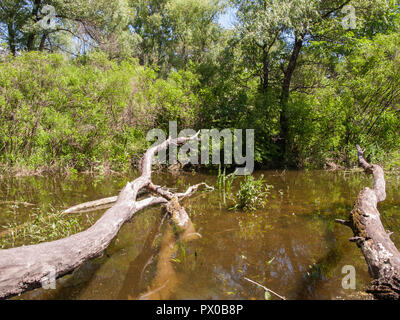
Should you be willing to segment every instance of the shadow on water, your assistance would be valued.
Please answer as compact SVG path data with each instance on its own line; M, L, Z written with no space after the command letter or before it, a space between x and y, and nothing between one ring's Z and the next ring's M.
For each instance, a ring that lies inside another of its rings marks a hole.
M119 300L132 299L140 294L141 290L140 284L143 279L145 270L153 261L156 255L158 250L154 244L157 236L159 236L164 219L159 219L155 222L146 239L143 249L129 265L128 270L125 276L122 287L117 296Z

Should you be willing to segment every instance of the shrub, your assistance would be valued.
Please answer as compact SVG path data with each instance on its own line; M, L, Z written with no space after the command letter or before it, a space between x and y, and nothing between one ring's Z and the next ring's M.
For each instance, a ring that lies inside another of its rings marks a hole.
M50 54L35 52L28 52L16 57L10 57L0 65L0 163L9 168L27 168L34 170L39 168L54 167L68 170L72 168L79 171L105 169L125 170L147 147L146 132L151 129L168 127L168 121L177 120L184 125L192 125L196 106L195 96L190 91L190 84L196 82L195 76L187 72L172 73L168 79L157 79L155 70L140 66L136 60L128 59L121 62L108 59L104 54L96 53L70 61L60 54Z

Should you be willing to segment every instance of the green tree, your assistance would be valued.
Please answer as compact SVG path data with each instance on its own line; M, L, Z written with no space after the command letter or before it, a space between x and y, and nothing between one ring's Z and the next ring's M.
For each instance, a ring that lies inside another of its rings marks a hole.
M185 1L181 0L153 0L149 1L139 0L134 0L130 2L136 14L130 26L133 31L141 40L140 47L141 51L139 57L141 64L155 65L161 68L164 74L168 73L172 68L178 69L186 67L189 61L201 62L207 59L219 39L220 28L216 21L218 15L223 9L222 1L218 0L203 0L199 1L189 0Z
M28 12L24 7L25 1L21 0L17 1L11 0L0 1L0 39L6 42L8 46L9 51L15 56L18 49L19 50L21 46L20 43L22 35L21 30L24 25L26 20L28 17Z
M77 55L88 49L98 48L109 53L111 57L131 54L138 41L137 37L129 31L129 22L134 18L133 12L127 0L109 1L102 0L94 1L86 0L82 1L60 0L27 0L13 1L5 0L0 2L0 26L1 38L9 43L9 49L15 55L17 50L34 51L32 50L64 51ZM45 21L55 21L55 26L51 28L43 27ZM53 12L44 10L47 6L51 6L56 10Z
M278 96L276 108L280 108L279 117L279 137L277 137L280 148L281 157L280 162L291 163L290 154L295 155L296 151L290 136L290 95L295 74L304 48L309 46L317 38L330 36L328 41L337 41L346 31L341 24L344 15L340 11L351 2L357 6L360 17L362 12L374 15L375 20L381 19L388 11L387 1L325 1L287 0L283 1L267 0L254 1L240 0L231 0L238 10L237 41L242 48L244 68L249 69L250 75L259 79L259 90L264 96L264 104L270 103L270 91L279 92L274 96ZM374 27L369 16L362 16L363 27L369 30ZM333 29L337 32L333 34L326 31ZM366 11L372 7L374 10ZM384 9L379 9L382 4Z

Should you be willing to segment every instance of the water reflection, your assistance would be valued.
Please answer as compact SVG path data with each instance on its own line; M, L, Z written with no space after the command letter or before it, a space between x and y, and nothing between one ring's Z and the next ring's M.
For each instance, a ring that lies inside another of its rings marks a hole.
M347 217L360 189L371 184L370 178L361 173L350 174L321 172L257 172L256 176L263 174L268 183L274 185L267 208L249 213L229 211L229 203L221 205L219 192L196 195L184 203L201 238L187 243L173 252L173 263L169 265L176 277L174 287L168 294L168 299L264 299L264 293L262 289L246 281L244 277L251 279L290 299L367 299L361 292L370 281L364 259L356 245L347 240L352 236L350 230L334 223L335 219ZM30 299L134 299L151 287L156 276L160 250L166 230L160 227L162 216L160 208L154 208L140 213L131 223L124 226L103 257L87 263L73 274L57 281L57 290L49 291L39 289L25 294L18 298ZM62 209L78 203L115 195L135 173L128 177L93 178L89 176L77 176L72 179L63 179L59 177L37 177L0 180L0 201L18 201L32 203L37 210ZM387 200L379 206L385 228L394 232L393 241L400 248L400 227L399 210L400 206L399 177L387 176ZM178 177L158 173L155 177L155 183L174 187L183 190L189 185L204 181L211 185L215 184L215 176L200 174L185 174ZM32 207L18 206L3 203L0 218L0 226L12 221L24 222ZM345 290L341 287L342 269L346 265L354 265L357 273L357 290ZM102 211L92 213L94 220L101 215ZM237 180L234 189L239 185Z

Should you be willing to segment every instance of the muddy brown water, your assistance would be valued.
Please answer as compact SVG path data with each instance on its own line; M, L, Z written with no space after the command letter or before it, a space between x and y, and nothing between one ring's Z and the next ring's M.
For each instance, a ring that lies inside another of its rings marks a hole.
M265 171L255 173L255 177L263 174L266 181L273 186L266 208L252 212L238 212L228 209L233 204L229 199L225 204L219 192L197 194L183 202L200 237L190 241L176 241L167 222L162 223L161 208L155 207L139 213L132 222L125 225L102 257L87 262L72 274L57 280L55 290L36 289L13 299L133 299L155 297L165 299L264 299L264 290L245 280L245 276L290 299L369 299L363 292L370 280L364 258L356 245L347 241L352 235L349 229L334 223L335 219L347 217L359 191L373 181L362 173L337 173L317 171L305 172L287 172ZM47 177L3 178L0 182L0 226L25 222L32 210L47 212L64 209L76 204L118 194L119 190L136 174L127 177L95 177L80 175L64 178L55 176ZM387 229L394 232L393 241L400 248L400 176L387 175L387 200L379 205L383 223ZM184 173L178 176L157 173L154 178L154 182L182 190L192 184L204 181L215 186L216 175ZM356 273L356 290L342 288L342 268L348 265L354 266ZM89 213L94 221L101 216L104 210ZM33 206L13 203L9 201L30 202ZM237 190L240 179L234 182L233 193Z

